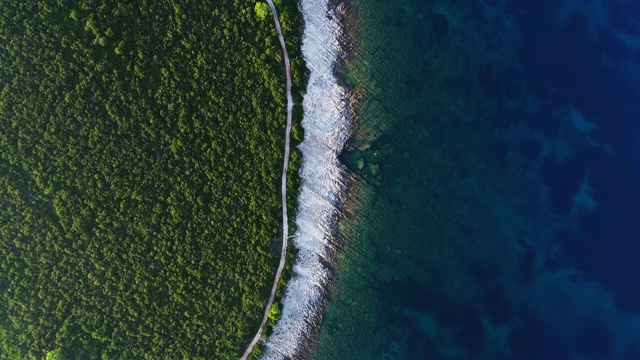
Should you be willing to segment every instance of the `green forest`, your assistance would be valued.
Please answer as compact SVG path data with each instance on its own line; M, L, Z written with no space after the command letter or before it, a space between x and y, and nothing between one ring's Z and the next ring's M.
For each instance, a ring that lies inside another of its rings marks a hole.
M0 3L0 359L238 359L259 325L277 266L281 241L280 184L286 116L284 65L272 18L261 13L254 0L19 0ZM299 91L305 73L299 51L301 21L295 0L276 0L292 60L294 83ZM295 190L300 153L294 152L289 186ZM301 140L302 133L297 124L293 131L294 145Z

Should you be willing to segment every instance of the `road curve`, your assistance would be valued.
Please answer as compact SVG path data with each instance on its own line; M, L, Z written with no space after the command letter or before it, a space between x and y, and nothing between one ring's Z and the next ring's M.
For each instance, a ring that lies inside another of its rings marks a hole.
M286 189L290 147L290 135L292 124L292 119L293 101L291 93L292 84L290 66L290 61L276 9L272 0L266 0L272 11L275 25L284 56L286 76L287 114L287 122L285 134L285 140L284 157L281 182L282 222L282 247L280 260L272 288L269 300L266 306L261 324L255 336L241 358L241 360L246 360L260 339L262 332L267 321L269 311L273 303L278 283L285 265L286 255L286 251L288 243L288 227L287 204L287 193Z

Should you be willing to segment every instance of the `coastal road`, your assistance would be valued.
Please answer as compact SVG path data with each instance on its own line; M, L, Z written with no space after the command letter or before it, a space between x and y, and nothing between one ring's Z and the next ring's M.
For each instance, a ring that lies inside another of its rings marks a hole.
M266 0L272 11L275 25L284 57L286 74L287 120L285 135L284 162L283 160L281 195L282 209L282 247L280 260L272 288L269 300L266 306L261 324L254 338L242 356L241 360L246 360L259 341L263 330L268 318L269 311L273 303L278 283L285 265L286 255L286 251L288 243L288 227L287 204L287 193L286 189L290 147L290 135L292 124L292 119L293 101L291 93L292 84L290 66L290 61L277 12L276 8L272 0Z

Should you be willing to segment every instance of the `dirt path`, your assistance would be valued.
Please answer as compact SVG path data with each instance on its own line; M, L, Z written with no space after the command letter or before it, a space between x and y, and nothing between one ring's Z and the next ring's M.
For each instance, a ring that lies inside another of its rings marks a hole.
M273 303L278 283L285 265L286 255L286 251L288 243L288 227L287 204L287 193L286 189L290 147L290 135L292 123L292 119L293 101L291 93L292 82L291 80L290 61L276 9L272 0L266 0L272 11L275 25L284 56L286 71L287 116L287 122L285 136L284 162L283 162L281 195L282 209L282 230L283 234L282 247L280 260L272 288L270 297L265 309L264 315L260 326L254 338L242 356L241 360L246 360L259 341L263 330L268 318L269 311Z

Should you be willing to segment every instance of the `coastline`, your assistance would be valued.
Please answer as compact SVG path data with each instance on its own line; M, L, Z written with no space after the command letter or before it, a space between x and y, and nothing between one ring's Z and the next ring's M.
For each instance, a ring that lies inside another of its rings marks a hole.
M317 335L323 314L330 301L330 289L335 276L334 266L335 258L341 243L338 232L338 223L348 187L348 178L345 169L338 158L351 136L355 124L350 92L345 81L339 76L336 68L345 55L349 42L345 36L347 5L345 1L327 0L301 0L298 6L303 17L302 54L306 65L310 72L303 102L304 115L302 120L305 136L298 148L303 154L300 172L301 184L298 194L298 212L296 216L296 231L292 239L298 252L293 268L293 273L286 286L281 319L277 323L270 337L264 343L263 359L306 358Z

